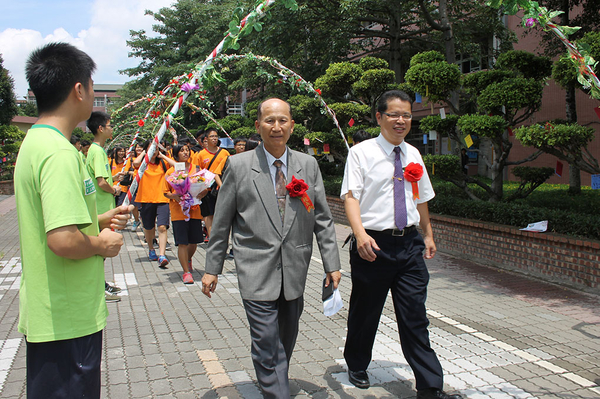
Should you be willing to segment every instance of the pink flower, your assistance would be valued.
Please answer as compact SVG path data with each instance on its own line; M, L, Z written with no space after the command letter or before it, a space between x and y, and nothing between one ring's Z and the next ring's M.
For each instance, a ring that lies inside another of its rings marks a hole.
M537 19L533 18L528 18L526 21L525 26L527 27L531 27L535 25L538 21Z
M197 84L192 85L191 83L184 83L181 87L182 90L186 92L190 92L194 90L198 90L199 89L199 85Z

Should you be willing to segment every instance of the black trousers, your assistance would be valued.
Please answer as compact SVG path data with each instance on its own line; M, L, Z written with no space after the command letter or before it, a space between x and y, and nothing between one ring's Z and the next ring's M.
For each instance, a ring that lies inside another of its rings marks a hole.
M352 289L348 319L348 333L344 353L345 360L350 370L359 371L367 369L372 357L372 350L381 314L389 291L391 290L403 354L414 372L417 390L443 387L443 372L435 352L431 349L427 327L429 323L427 318L425 305L429 275L423 258L424 242L419 233L414 230L403 237L380 234L372 235L381 250L375 252L378 258L372 263L361 258L357 251L355 242L351 244L350 254Z
M86 336L72 339L39 343L33 343L27 342L26 364L27 368L27 395L28 399L89 398L100 398L101 390L101 366L102 344L102 331Z
M258 381L266 398L286 399L290 397L288 372L289 364L297 338L300 317L303 310L304 301L302 296L292 301L286 301L282 292L280 298L275 301L263 301L243 300L244 305L250 327L251 339L251 354Z

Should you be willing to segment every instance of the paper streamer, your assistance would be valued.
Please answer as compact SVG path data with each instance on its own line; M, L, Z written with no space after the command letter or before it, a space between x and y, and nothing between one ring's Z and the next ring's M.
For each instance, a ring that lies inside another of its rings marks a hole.
M135 195L141 179L150 161L156 152L157 146L160 141L169 127L174 117L178 113L186 98L190 95L191 91L188 91L179 96L169 112L165 114L165 119L156 135L155 135L144 159L138 170L123 203L125 205L129 205L132 201ZM187 83L193 86L199 83L199 78L202 77L217 55L222 53L226 39L231 35L228 33L209 55L201 65L200 69L193 72ZM267 0L257 6L255 10L257 20L261 19L272 5L276 3L276 0ZM250 13L241 20L238 26L240 33L245 28L248 18L254 13Z

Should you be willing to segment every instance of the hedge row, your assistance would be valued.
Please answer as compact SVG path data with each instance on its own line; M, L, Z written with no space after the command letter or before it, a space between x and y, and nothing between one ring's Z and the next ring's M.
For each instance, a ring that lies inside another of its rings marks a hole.
M434 181L434 188L437 196L429 202L430 212L449 216L455 216L523 228L530 223L548 220L549 224L549 231L563 234L600 240L600 216L595 205L599 199L595 192L585 193L581 196L576 197L568 196L564 188L551 185L544 185L536 195L532 195L525 200L493 203L485 201L474 201L464 197L464 193L450 183ZM324 175L325 190L328 195L339 196L342 180L342 176L330 176ZM509 187L515 184L507 183Z
M565 210L534 207L521 203L492 203L484 201L476 201L448 196L438 195L428 203L430 212L444 215L461 217L524 228L530 223L548 220L548 231L574 236L585 237L593 239L600 239L600 216L594 215L577 214Z

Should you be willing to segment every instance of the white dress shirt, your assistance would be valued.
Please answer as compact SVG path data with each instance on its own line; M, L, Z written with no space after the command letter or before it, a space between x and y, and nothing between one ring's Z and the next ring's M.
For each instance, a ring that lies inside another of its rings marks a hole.
M362 222L364 228L378 231L396 228L394 218L394 195L393 181L395 158L393 150L395 146L389 142L380 134L377 138L365 141L351 148L348 157L340 196L343 200L348 192L352 190L352 196L359 201ZM412 162L421 164L424 172L422 178L418 181L419 199L413 199L412 183L405 180L405 195L407 214L407 226L419 225L420 217L416 205L431 200L435 195L420 153L415 147L403 141L399 146L401 150L401 160L403 168Z
M281 169L287 182L287 159L288 151L287 146L284 153L280 158L276 158L271 154L263 147L269 167L270 172L272 179L273 184L275 193L276 193L276 176L277 168L273 164L276 160L280 160L282 163Z

